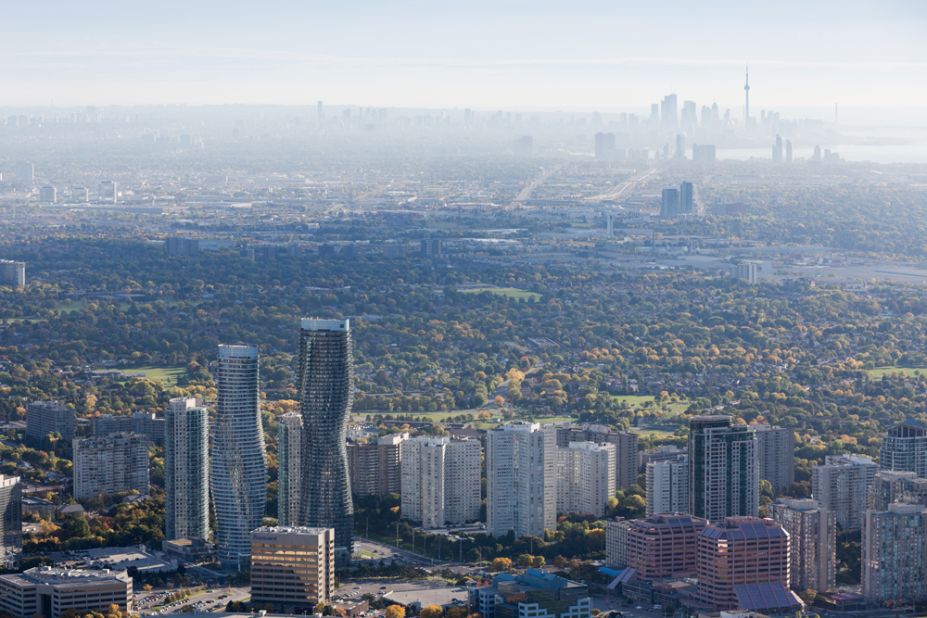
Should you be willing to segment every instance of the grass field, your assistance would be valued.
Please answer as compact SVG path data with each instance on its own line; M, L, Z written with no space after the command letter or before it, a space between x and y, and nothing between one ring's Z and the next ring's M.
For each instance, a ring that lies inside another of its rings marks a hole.
M884 376L889 375L900 375L904 377L910 377L920 375L927 375L927 367L907 367L889 366L885 367L880 367L863 371L871 379L880 379Z
M154 382L160 382L164 388L168 388L176 386L178 378L182 376L186 373L186 368L182 367L138 367L140 368L121 369L120 373L130 377L144 377Z
M540 301L542 297L541 294L517 288L503 287L478 287L476 288L469 288L459 289L460 293L471 294L477 294L485 292L504 297L516 300L536 301Z
M612 400L617 403L625 403L631 408L642 408L646 404L657 401L655 397L651 395L622 395L612 397ZM686 399L679 401L671 401L665 405L670 415L678 415L684 413L690 404ZM661 405L655 404L656 409L662 409Z
M631 431L641 437L648 436L652 439L656 440L674 437L675 434L671 431L645 428L632 428Z

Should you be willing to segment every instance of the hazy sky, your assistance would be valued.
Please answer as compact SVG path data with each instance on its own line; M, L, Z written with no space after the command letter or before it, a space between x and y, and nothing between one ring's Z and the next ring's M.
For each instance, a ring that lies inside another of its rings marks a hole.
M701 104L716 101L740 114L744 63L750 62L753 107L831 113L835 101L849 114L861 108L896 108L905 113L927 111L927 0L687 1L498 0L440 1L380 0L279 1L153 0L31 0L4 3L0 20L0 105L171 103L311 103L317 101L382 106L636 110L672 91Z

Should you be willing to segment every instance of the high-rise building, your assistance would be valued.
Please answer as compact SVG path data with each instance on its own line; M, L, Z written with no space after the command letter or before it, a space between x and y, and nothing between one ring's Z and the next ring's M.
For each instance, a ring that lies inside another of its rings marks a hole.
M335 542L335 531L330 528L290 527L260 527L251 532L251 598L253 603L266 603L291 613L313 611L316 605L330 603L334 592Z
M785 140L785 161L790 164L793 160L793 146L791 140Z
M678 125L677 102L677 94L667 94L662 100L660 106L660 114L661 124L664 129L675 129Z
M783 141L780 135L776 134L775 142L772 148L772 158L773 162L781 162L783 159Z
M671 217L679 214L679 193L678 189L672 188L664 188L662 191L660 217Z
M169 402L165 415L166 423L165 441L166 539L170 540L182 538L207 540L209 536L209 492L208 413L206 408L198 405L194 398L173 398Z
M867 498L869 490L873 483L878 466L869 457L861 455L842 455L838 456L826 456L824 465L817 465L812 468L812 495L823 507L835 513L837 524L845 531L859 530L862 524L862 515L867 507Z
M383 496L400 492L400 474L401 454L403 442L409 438L408 433L382 435L375 441L367 443L348 443L347 448L352 493L358 496Z
M22 494L20 477L0 474L0 568L16 566L22 547Z
M645 482L647 504L646 509L647 517L662 513L683 513L689 511L689 482L688 457L683 453L670 460L664 460L648 463L646 467Z
M0 612L15 618L62 618L67 615L84 615L94 611L105 612L114 604L126 615L132 610L133 578L124 571L116 571L105 569L66 569L44 566L29 569L24 572L0 575Z
M25 272L25 262L2 259L0 262L0 285L12 287L16 289L20 289L24 288L26 283Z
M771 507L772 516L790 536L790 577L792 589L800 591L810 589L821 592L835 589L836 561L836 518L833 512L823 508L814 500L781 499Z
M136 433L114 433L102 437L78 438L73 441L73 495L78 500L90 499L99 495L110 496L123 492L136 491L144 496L149 491L149 441L147 437Z
M558 465L558 512L589 514L599 517L605 515L609 499L613 497L616 491L615 472L616 447L612 444L587 442L570 442L566 448L559 448Z
M614 133L609 133L599 132L594 135L595 158L601 160L608 160L614 158L616 153L616 137Z
M757 456L759 468L759 478L767 480L778 491L786 491L794 481L794 433L791 429L766 425L755 425L757 444Z
M163 446L165 430L165 419L154 414L139 411L128 415L120 415L104 414L90 418L90 426L91 434L96 437L101 437L117 433L129 432L144 435L153 443Z
M638 439L636 433L615 431L604 425L589 424L578 427L561 427L557 429L557 446L564 449L572 442L581 442L608 443L614 445L616 449L616 485L619 489L628 487L637 482L639 466Z
M751 124L750 110L749 95L750 88L749 81L749 69L747 66L745 69L745 82L744 89L745 95L744 118L744 124L745 128L749 128Z
M63 440L70 442L74 438L76 423L75 413L74 409L65 406L56 401L41 401L28 404L26 412L26 424L25 437L35 442L44 442L52 435L58 435Z
M349 320L332 320L305 318L301 320L298 383L303 429L300 524L312 527L334 527L336 550L341 560L349 560L353 551L353 508L346 449L346 435L353 399L353 367L352 344Z
M457 525L479 519L480 497L480 463L481 447L477 440L451 440L446 437L432 437L420 436L404 442L401 469L401 512L403 517L421 524L423 528L439 528L445 525Z
M707 524L706 520L683 514L661 514L645 518L627 521L626 550L627 560L626 565L635 569L639 577L646 580L695 576L697 569L697 559L698 537Z
M216 519L215 532L218 558L223 565L239 569L247 565L250 548L250 532L260 526L264 513L266 498L267 475L259 398L259 360L257 348L245 345L220 345L218 349L218 363L216 373L218 396L211 452L211 491Z
M861 567L862 593L870 603L882 603L890 601L898 605L927 601L927 509L922 505L896 503L890 505L886 511L866 510L862 523L862 554Z
M118 198L117 182L113 180L102 180L99 185L99 201L105 203L116 203Z
M886 511L889 505L896 502L927 505L927 479L916 476L914 472L902 471L878 470L875 474L873 481L868 493L868 508L877 511Z
M734 273L736 278L750 285L755 285L759 282L760 274L760 266L759 262L751 260L745 260L736 264Z
M879 464L882 469L913 472L920 477L927 477L927 425L913 419L909 419L888 430L880 450Z
M487 432L487 528L490 534L498 537L514 531L515 536L543 535L545 529L553 529L556 525L557 497L557 450L555 433L536 424L522 423L502 427Z
M729 416L696 416L691 419L688 444L690 513L713 522L732 516L757 516L759 503L759 481L757 461L755 431L745 426L733 426Z
M716 610L734 609L739 608L752 610L761 608L751 606L754 597L783 597L787 603L802 607L800 602L790 590L789 561L790 541L788 533L774 520L752 517L729 517L706 527L699 533L697 555L698 595L700 600ZM776 608L783 607L777 603Z
M683 181L680 186L679 193L679 212L682 214L692 214L695 212L694 207L694 187L692 183L688 181Z
M293 412L281 415L278 419L278 522L280 526L293 526L299 521L300 513L301 469L302 431L303 423L301 414Z

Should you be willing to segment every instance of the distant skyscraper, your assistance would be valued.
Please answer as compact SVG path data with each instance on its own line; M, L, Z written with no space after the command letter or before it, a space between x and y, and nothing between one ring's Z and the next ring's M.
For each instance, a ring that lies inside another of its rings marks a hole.
M774 145L772 149L772 160L775 162L781 162L783 159L783 141L780 135L777 134L776 136Z
M349 320L332 320L305 318L301 320L298 382L303 430L300 524L313 527L330 527L335 529L335 545L341 560L350 560L353 549L353 507L346 449L346 433L353 400L353 367L352 344Z
M690 513L713 522L732 516L756 516L758 512L759 482L755 431L745 426L732 426L730 416L695 416L690 421L690 430L688 446L690 507Z
M170 400L165 416L166 420L165 442L166 538L170 540L181 538L208 540L209 536L209 498L208 413L205 407L197 406L196 399L175 398Z
M886 511L866 510L862 523L862 552L861 569L862 593L870 603L881 603L891 601L899 605L927 601L927 518L927 509L922 505L896 503L889 506Z
M678 189L672 188L666 188L662 190L661 208L660 215L662 217L671 217L679 214L679 193Z
M99 201L105 203L116 203L118 198L117 183L113 180L104 180L100 182L99 189Z
M216 536L218 557L225 566L239 569L247 565L250 553L251 531L260 526L265 510L267 477L259 398L259 362L257 348L245 345L219 345L216 376L218 398L212 444L210 480L216 518Z
M826 456L824 465L817 465L812 468L812 495L823 507L835 513L837 522L844 531L860 530L862 522L862 514L867 507L867 497L878 467L871 458L861 455L844 455L840 456Z
M790 164L793 160L793 148L791 140L785 140L785 161Z
M913 472L920 477L927 477L927 427L919 421L913 419L909 419L888 430L880 450L879 464L882 469L897 471L908 471Z
M282 414L278 419L278 525L283 526L295 525L299 521L300 511L302 430L303 423L302 418L297 412Z
M589 514L600 517L605 515L609 499L615 495L616 488L615 471L616 448L612 443L572 442L565 448L559 448L558 473L558 512L563 513L576 513Z
M678 124L677 101L677 96L674 94L668 94L663 99L660 106L661 118L661 125L666 129L675 129Z
M771 506L772 517L790 534L790 576L792 588L799 591L810 589L820 592L828 591L835 588L836 558L836 518L833 512L823 508L815 500L796 500L784 499Z
M680 186L679 193L679 212L682 214L694 214L694 187L692 183L688 181L683 181Z
M557 458L556 435L552 430L542 430L538 424L518 424L487 431L487 531L498 538L513 530L516 537L531 535L543 535L544 530L556 528L557 492Z
M749 93L750 89L749 80L749 69L750 68L746 67L745 74L745 83L744 88L745 96L744 119L745 127L749 127L751 122L750 115L750 108Z
M689 498L688 457L684 454L679 454L672 460L667 460L651 462L646 465L646 514L649 516L662 513L683 513L689 511Z
M0 475L0 568L13 566L17 563L22 547L22 494L20 477Z
M0 285L9 286L18 289L24 288L26 283L25 272L25 262L8 260L0 260Z
M616 151L616 137L614 133L606 133L600 132L595 134L594 138L595 154L595 158L601 160L607 160L615 157Z
M756 425L757 450L760 479L768 480L777 491L786 491L794 481L794 433L791 429L766 425Z

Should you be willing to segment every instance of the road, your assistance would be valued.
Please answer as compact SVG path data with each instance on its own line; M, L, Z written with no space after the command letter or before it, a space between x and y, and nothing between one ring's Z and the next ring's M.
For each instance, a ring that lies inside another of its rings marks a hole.
M621 199L627 196L630 191L638 185L657 172L657 168L652 168L634 174L617 189L608 193L598 195L585 198L586 202L605 201L613 201Z
M551 177L555 173L559 170L561 166L553 166L553 167L542 169L540 173L528 182L514 199L513 202L518 203L522 203L530 199L534 191Z

